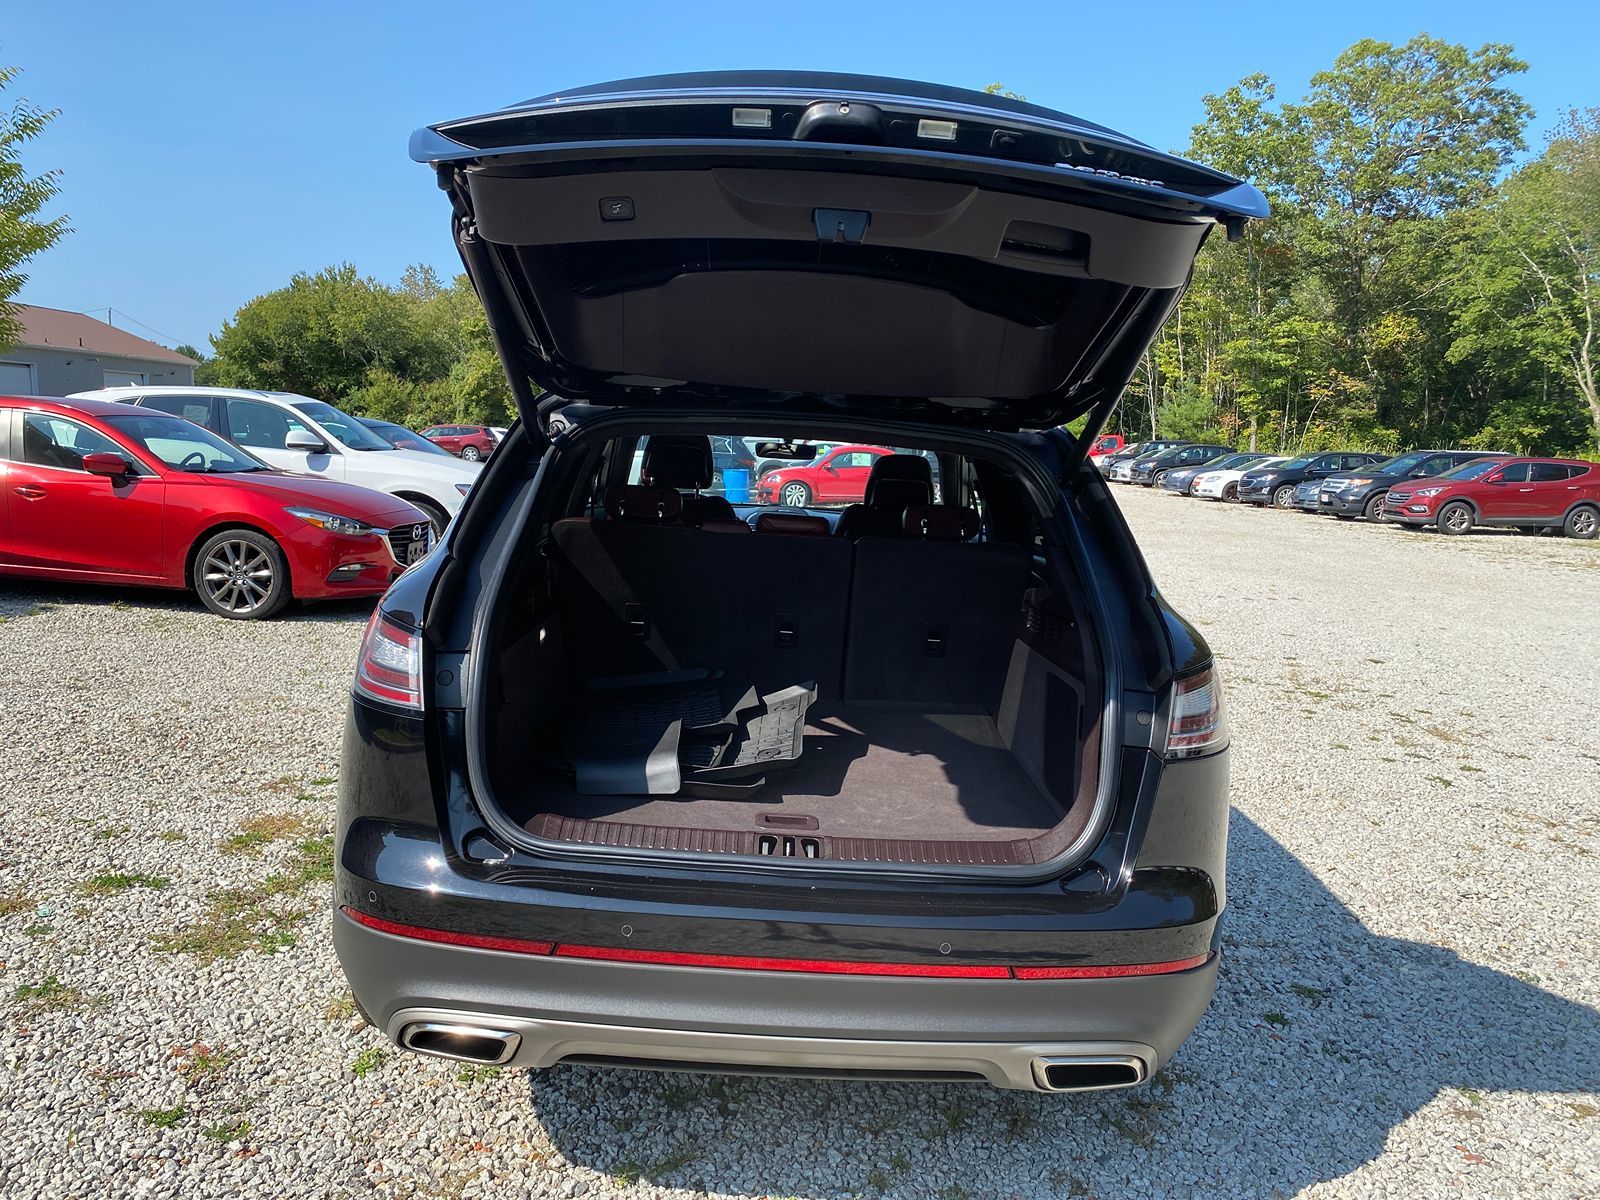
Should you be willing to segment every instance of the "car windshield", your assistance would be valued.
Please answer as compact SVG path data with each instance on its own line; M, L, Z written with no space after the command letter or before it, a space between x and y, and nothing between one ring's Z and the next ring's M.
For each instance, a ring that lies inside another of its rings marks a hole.
M1502 464L1503 460L1491 458L1472 461L1440 474L1434 478L1441 479L1474 480L1487 474Z
M311 417L335 435L343 445L353 450L364 451L389 451L395 448L355 418L322 401L314 400L291 400L293 407Z
M396 448L439 455L449 458L453 458L450 452L407 428L393 424L377 427L378 431Z
M1260 461L1261 455L1245 454L1234 454L1203 465L1209 470L1220 470L1233 469L1246 466Z
M242 473L272 469L242 449L224 441L204 428L179 417L153 413L138 413L105 418L107 423L171 469L187 473Z
M1407 474L1431 456L1425 453L1413 453L1395 457L1360 469L1373 473Z
M1301 456L1279 463L1273 465L1275 468L1287 470L1300 468L1308 465L1312 462L1313 456Z

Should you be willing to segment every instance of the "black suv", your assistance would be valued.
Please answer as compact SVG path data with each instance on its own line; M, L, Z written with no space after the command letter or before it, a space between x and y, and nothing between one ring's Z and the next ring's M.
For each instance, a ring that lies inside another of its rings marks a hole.
M1130 482L1149 487L1155 487L1163 485L1169 472L1176 469L1202 465L1235 452L1231 446L1205 444L1193 445L1188 444L1165 450L1152 456L1148 455L1136 459L1130 473Z
M1354 470L1383 460L1386 456L1362 452L1327 452L1319 454L1300 456L1275 466L1247 471L1240 479L1238 485L1238 499L1242 502L1286 508L1292 508L1295 486L1310 480L1323 479L1337 472Z
M1507 457L1503 451L1422 450L1410 452L1372 465L1366 468L1332 474L1322 480L1318 496L1318 511L1344 519L1362 518L1371 523L1382 522L1384 501L1391 486L1408 480L1433 477L1477 459Z
M763 73L665 77L577 89L416 133L411 152L437 174L463 261L483 301L521 415L439 548L394 585L369 623L353 684L341 769L334 942L362 1012L402 1046L449 1058L540 1067L572 1062L753 1072L967 1080L1052 1092L1132 1085L1147 1079L1193 1030L1216 986L1228 819L1226 727L1210 649L1163 600L1086 452L1183 287L1203 239L1266 211L1254 188L1066 115L1004 97L880 78ZM816 441L877 446L860 501L838 513L737 503L710 493L715 438L745 436L761 459L802 458Z

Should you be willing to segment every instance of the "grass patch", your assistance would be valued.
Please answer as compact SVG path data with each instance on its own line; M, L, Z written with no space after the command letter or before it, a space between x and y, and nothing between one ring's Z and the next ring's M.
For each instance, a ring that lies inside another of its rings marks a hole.
M139 888L161 891L170 885L170 878L139 872L129 873L113 872L95 875L78 886L79 893L89 896L108 896Z
M1301 983L1295 983L1291 985L1291 990L1302 999L1313 1002L1319 1002L1329 995L1328 990Z
M330 786L336 782L336 777L328 776L314 778L309 781L309 786L318 787Z
M353 1020L357 1013L356 1005L352 994L346 992L327 1004L323 1011L324 1018L330 1022L341 1023Z
M170 1108L142 1110L139 1115L146 1124L156 1128L170 1128L174 1126L185 1116L187 1111L181 1104Z
M158 836L161 841L170 843L183 841L187 839L187 834L181 830L174 829L162 831Z
M41 983L16 986L12 992L12 999L37 1011L63 1011L82 1007L88 998L82 990L74 986L61 983L56 975L47 976Z
M699 1157L698 1147L692 1143L686 1142L676 1147L660 1160L650 1165L641 1165L635 1160L625 1160L613 1168L613 1178L620 1187L631 1187L643 1180L653 1180L680 1170Z
M226 1143L244 1140L254 1128L249 1120L239 1119L231 1121L225 1121L208 1127L203 1130L204 1136L220 1143Z
M265 814L246 821L238 831L225 838L219 846L224 853L254 853L265 846L292 836L302 836L310 831L305 817L295 814Z
M107 826L96 830L92 835L95 840L111 840L120 838L125 836L130 832L130 828L126 826Z
M295 944L294 925L308 914L306 910L290 906L290 901L313 884L331 883L333 876L333 843L331 835L317 835L297 841L286 869L268 877L256 886L216 889L208 894L208 912L199 922L178 931L156 938L151 944L156 951L192 954L203 962L236 957L252 950L273 953Z
M47 923L31 925L23 929L23 935L31 937L42 937L54 932L54 926Z
M1600 1116L1600 1107L1582 1102L1564 1101L1570 1111L1574 1120L1589 1120Z
M1291 1023L1289 1017L1281 1012L1275 1011L1271 1011L1263 1014L1263 1020L1272 1025L1279 1027L1286 1027Z
M234 1052L212 1047L205 1043L195 1043L188 1046L174 1047L171 1053L179 1062L178 1067L186 1083L193 1086L221 1074L237 1056Z
M11 893L4 895L0 895L0 917L10 916L22 911L30 911L35 908L36 903L33 897L22 893Z
M459 1071L456 1077L456 1082L464 1084L474 1084L493 1078L501 1073L502 1068L497 1066L477 1064L465 1064Z
M357 1078L364 1078L384 1065L384 1056L381 1050L374 1048L369 1048L358 1053L352 1061L349 1068Z
M1453 781L1447 777L1439 776L1426 776L1426 781L1431 782L1441 787L1448 788L1453 786Z

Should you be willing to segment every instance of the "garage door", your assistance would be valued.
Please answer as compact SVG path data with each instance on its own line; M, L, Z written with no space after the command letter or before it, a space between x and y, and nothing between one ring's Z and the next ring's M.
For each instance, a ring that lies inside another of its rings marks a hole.
M10 394L29 395L36 394L36 385L33 365L25 363L0 362L0 394Z
M104 370L103 375L103 386L107 387L128 386L141 386L148 383L148 373L111 370Z

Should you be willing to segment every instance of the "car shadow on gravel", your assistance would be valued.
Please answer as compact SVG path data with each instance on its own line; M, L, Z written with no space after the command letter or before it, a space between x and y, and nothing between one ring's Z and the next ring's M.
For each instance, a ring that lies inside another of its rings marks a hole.
M1230 904L1219 996L1194 1036L1148 1087L1126 1091L1050 1097L971 1086L726 1078L571 1067L529 1076L530 1109L564 1158L616 1179L753 1196L1117 1196L1124 1195L1289 1196L1318 1182L1339 1179L1383 1153L1401 1123L1431 1104L1427 1140L1402 1152L1431 1159L1469 1191L1471 1170L1493 1170L1494 1142L1506 1140L1480 1110L1489 1092L1591 1092L1600 1086L1600 1014L1518 977L1463 960L1446 948L1375 934L1285 848L1236 811L1231 831ZM1490 872L1478 886L1516 886L1514 874ZM1515 942L1515 930L1485 930L1485 942ZM1574 1116L1552 1099L1560 1120Z

